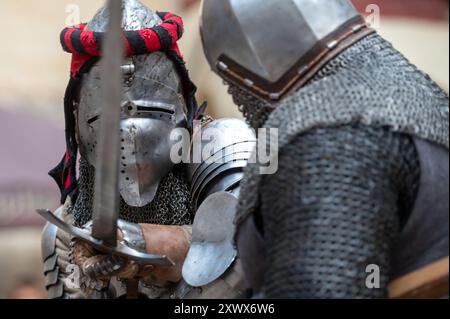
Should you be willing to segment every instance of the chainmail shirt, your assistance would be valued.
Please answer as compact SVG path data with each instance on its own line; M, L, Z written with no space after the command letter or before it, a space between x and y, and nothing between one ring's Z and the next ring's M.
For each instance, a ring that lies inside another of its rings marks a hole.
M279 171L274 176L261 176L258 164L248 164L244 179L241 183L241 194L236 223L240 225L248 216L253 215L264 236L268 263L264 281L264 292L267 297L386 297L386 286L389 279L390 265L389 251L392 243L405 221L414 202L417 182L420 178L420 166L412 138L417 138L440 145L448 150L449 111L447 94L425 74L409 63L407 59L377 34L372 34L356 43L325 65L308 84L281 102L275 109L242 88L231 86L230 91L251 125L255 127L279 128ZM363 279L367 277L365 270L368 264L378 264L381 270L381 290L368 290Z
M390 248L398 233L402 216L406 217L415 196L420 178L420 165L412 139L404 135L392 133L387 130L358 126L346 126L312 130L284 148L280 155L279 170L277 174L264 176L260 194L260 211L263 216L267 266L264 284L265 296L271 298L374 298L387 296L386 289L390 273ZM366 284L366 267L371 264L379 265L381 272L380 284L383 289L367 289Z
M161 181L157 194L154 200L149 204L143 207L132 207L126 204L122 198L120 201L120 213L119 218L128 222L167 225L188 225L192 224L194 216L191 205L190 194L188 183L184 175L183 167L178 167ZM80 159L80 165L79 194L76 202L74 206L73 212L77 226L82 226L91 220L92 216L95 170L86 160Z

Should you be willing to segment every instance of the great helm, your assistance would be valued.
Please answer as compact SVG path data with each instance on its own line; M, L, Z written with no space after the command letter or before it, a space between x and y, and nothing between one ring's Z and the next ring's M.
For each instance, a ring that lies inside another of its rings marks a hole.
M121 166L119 187L121 196L128 205L136 207L145 206L153 200L160 182L174 167L170 157L170 150L172 146L170 135L173 128L186 126L187 116L186 104L183 95L183 85L173 61L162 51L149 54L128 57L122 67L123 75L123 87L124 91L121 114ZM101 98L99 91L101 78L99 65L95 64L88 73L83 76L79 93L79 102L76 106L75 110L77 122L77 138L81 155L95 168L96 162L98 140L101 118L100 114ZM150 28L162 22L159 16L151 10L136 0L123 0L123 18L122 27L124 31L130 31ZM106 32L109 14L106 8L101 8L87 26L87 30L99 32Z
M270 102L278 101L292 89L309 72L316 67L322 57L333 51L348 35L359 32L366 25L349 0L204 0L201 21L201 30L205 54L213 70L227 81L246 89Z

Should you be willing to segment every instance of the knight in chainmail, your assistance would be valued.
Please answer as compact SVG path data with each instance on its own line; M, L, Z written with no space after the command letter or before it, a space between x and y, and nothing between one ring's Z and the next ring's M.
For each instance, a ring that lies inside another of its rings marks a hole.
M176 43L183 33L182 19L171 13L155 13L137 0L124 0L122 4L122 26L128 52L122 68L124 92L120 124L120 156L119 189L120 197L118 231L119 241L140 253L169 256L178 266L168 269L146 266L123 257L104 254L52 225L47 225L42 240L43 247L44 269L47 280L46 287L51 298L119 298L130 293L155 298L160 297L181 280L181 266L189 248L194 217L186 165L172 163L170 153L173 143L170 139L170 133L177 128L192 130L193 117L196 113L195 88L189 77ZM61 189L63 206L55 214L68 224L85 229L92 227L96 173L101 116L102 96L97 89L102 86L101 68L98 62L100 44L106 31L109 17L108 7L103 7L89 23L64 29L61 35L62 48L72 54L72 75L65 97L66 131L67 152L61 164L50 173L54 177ZM136 281L135 289L124 283L126 279ZM75 166L79 149L80 157L77 177Z
M61 43L64 50L72 54L71 77L64 99L67 149L62 161L50 174L61 189L63 206L53 213L48 211L40 212L48 221L42 236L42 251L47 290L50 298L82 299L154 298L240 298L246 294L242 270L233 241L237 200L244 169L255 143L254 131L242 119L226 119L216 120L204 115L206 103L198 109L195 97L196 87L191 81L177 44L184 31L182 18L168 12L156 13L137 0L122 0L122 25L126 54L122 66L122 96L119 127L109 126L105 131L101 124L105 115L104 96L98 92L104 81L100 60L100 49L110 17L109 6L100 9L89 23L66 28L61 32ZM102 178L116 174L115 168L106 170L104 162L112 159L97 150L106 146L120 149L118 180L116 188ZM217 151L198 161L194 160L194 146L199 145L201 150L210 146L206 141L207 131L218 133L212 148ZM118 198L118 219L108 215L112 208L99 210L99 206L106 206L97 202L98 198L106 198L108 203ZM176 160L172 153L179 144L172 136L182 132L182 159ZM119 133L120 145L108 144L98 135ZM94 233L96 228L107 234L102 238ZM220 225L222 229L214 231L215 225ZM183 156L189 149L189 159ZM111 221L114 227L106 229Z
M278 171L271 175L261 175L260 164L249 164L242 185L238 210L236 239L248 284L255 296L271 298L380 298L404 296L440 297L448 294L448 273L433 273L447 284L440 285L430 281L401 291L403 276L409 275L408 283L423 269L432 269L440 263L448 263L449 216L448 129L449 116L448 95L425 74L420 71L378 34L369 28L348 0L318 1L268 1L263 4L256 0L238 1L204 0L202 28L205 53L214 71L220 75L229 86L229 92L249 123L255 128L278 128ZM269 22L271 17L283 17Z

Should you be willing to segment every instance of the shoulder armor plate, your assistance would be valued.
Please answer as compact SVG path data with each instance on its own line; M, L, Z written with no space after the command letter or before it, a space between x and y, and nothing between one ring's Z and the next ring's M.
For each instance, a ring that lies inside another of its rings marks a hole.
M199 207L206 198L210 195L220 191L234 191L238 186L243 177L243 171L256 146L256 137L254 132L244 120L236 118L223 118L225 119L215 120L202 127L201 130L196 130L193 135L193 146L191 149L191 155L192 163L188 165L188 176L191 183L191 192L195 209ZM196 154L202 154L201 162L196 162Z

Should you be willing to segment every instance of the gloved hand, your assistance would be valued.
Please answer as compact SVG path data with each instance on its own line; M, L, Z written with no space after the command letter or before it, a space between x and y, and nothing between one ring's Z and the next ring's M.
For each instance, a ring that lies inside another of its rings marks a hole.
M112 277L116 277L124 279L138 279L148 276L154 267L151 265L143 265L131 260L115 255L105 255L95 249L89 244L78 239L77 238L74 251L75 261L85 275L94 280L109 281ZM120 230L118 236L118 241L123 241L123 236Z
M157 284L162 284L166 282L178 282L181 278L181 273L182 265L189 249L191 238L191 226L166 226L145 224L141 225L128 223L123 221L119 221L118 226L118 241L134 249L151 254L165 255L172 259L176 265L172 267L145 265L140 264L122 257L111 255L105 255L95 249L89 244L80 240L76 240L74 252L75 261L85 275L92 279L107 282L113 277L117 277L123 279L136 279L149 278ZM89 223L84 228L91 229L93 224Z

